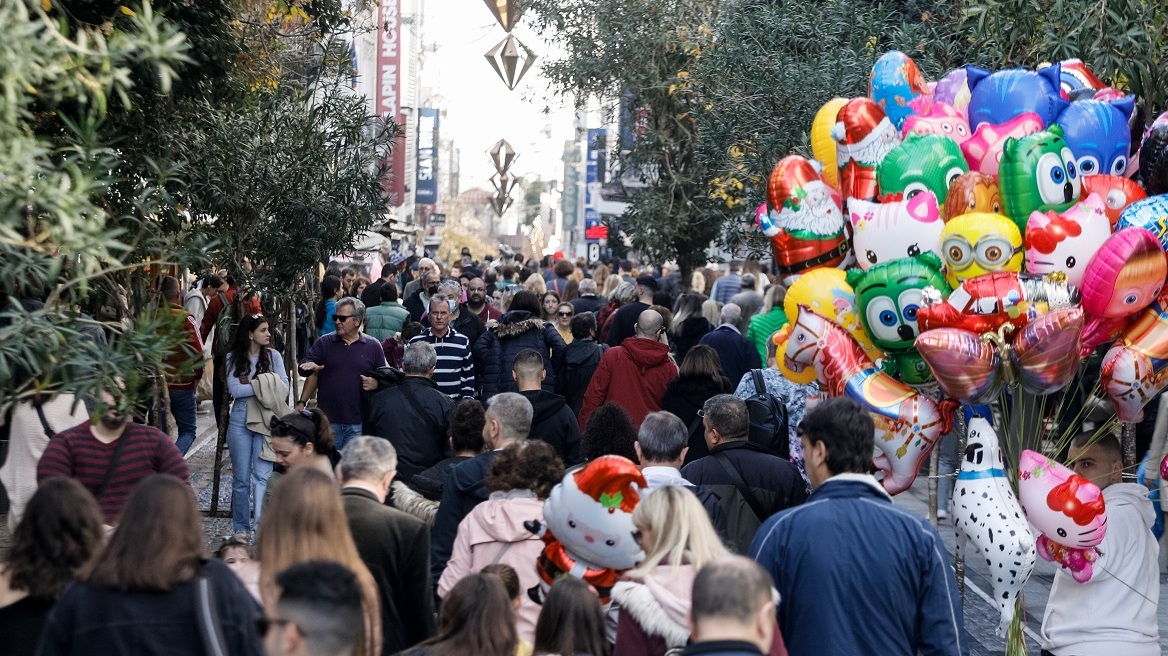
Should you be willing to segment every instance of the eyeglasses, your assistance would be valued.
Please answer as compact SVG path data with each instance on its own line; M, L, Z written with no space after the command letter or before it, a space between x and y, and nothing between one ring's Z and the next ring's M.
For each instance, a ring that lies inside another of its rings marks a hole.
M273 626L284 626L294 623L290 620L279 618L272 618L262 617L255 620L256 631L260 637L265 637Z
M346 320L354 317L356 315L334 315L333 319L334 323L342 323Z

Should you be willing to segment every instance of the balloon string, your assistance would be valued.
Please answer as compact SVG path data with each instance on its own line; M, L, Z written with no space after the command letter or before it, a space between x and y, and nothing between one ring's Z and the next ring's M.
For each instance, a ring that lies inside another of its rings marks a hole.
M1158 600L1153 600L1136 589L1122 579L1115 575L1115 573L1108 569L1097 561L1094 567L1098 567L1111 576L1117 581L1121 583L1130 590L1147 601L1152 604L1158 604Z

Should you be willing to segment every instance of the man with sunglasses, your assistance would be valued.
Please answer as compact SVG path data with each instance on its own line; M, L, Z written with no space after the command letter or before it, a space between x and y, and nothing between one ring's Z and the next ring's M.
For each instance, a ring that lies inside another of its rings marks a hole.
M361 590L355 574L343 565L331 561L315 560L293 565L275 576L276 588L280 593L275 605L275 615L257 620L257 631L264 641L264 649L267 656L347 656L354 653L363 633L364 625Z
M362 434L362 391L376 389L376 381L369 375L373 370L387 365L381 344L375 339L362 333L361 328L365 315L365 306L358 298L346 297L338 301L333 319L336 329L334 333L324 335L314 342L299 365L300 372L307 377L296 405L297 410L302 410L313 394L318 392L318 406L327 416L335 433L335 446L339 451L349 439Z

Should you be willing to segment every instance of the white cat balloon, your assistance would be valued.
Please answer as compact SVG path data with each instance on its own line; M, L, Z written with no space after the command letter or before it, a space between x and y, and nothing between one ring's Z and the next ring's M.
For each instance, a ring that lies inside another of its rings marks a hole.
M936 196L930 191L923 191L906 200L875 203L851 198L848 203L848 214L853 230L853 247L857 262L861 269L866 270L878 264L907 257L913 257L927 251L932 251L941 259L941 236L944 225Z

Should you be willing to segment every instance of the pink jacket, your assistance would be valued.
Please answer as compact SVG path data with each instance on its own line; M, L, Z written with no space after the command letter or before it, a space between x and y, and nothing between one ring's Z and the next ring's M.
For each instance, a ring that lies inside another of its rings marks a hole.
M520 582L521 605L517 614L518 633L521 638L530 642L534 642L534 632L540 609L527 595L527 590L540 584L535 565L544 545L542 541L524 528L523 522L532 519L543 521L543 501L526 491L514 491L506 493L493 493L490 499L480 504L459 524L450 559L438 582L438 597L444 597L460 579L496 562L509 565L517 571Z

